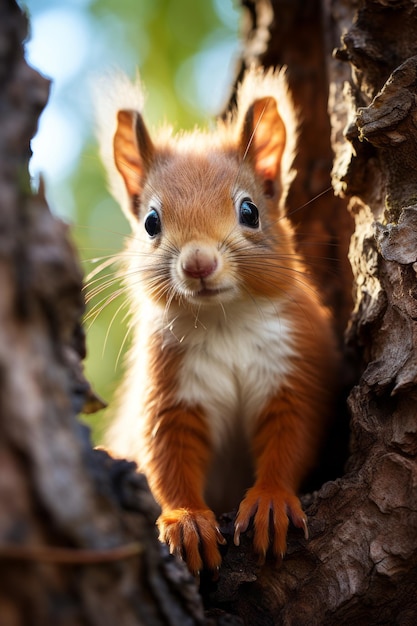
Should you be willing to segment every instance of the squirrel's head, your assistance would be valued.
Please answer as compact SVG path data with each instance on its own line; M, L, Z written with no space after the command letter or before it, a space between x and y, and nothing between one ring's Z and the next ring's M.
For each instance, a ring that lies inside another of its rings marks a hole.
M283 121L280 101L285 103L284 110L288 112L288 99L284 74L250 70L238 91L236 109L211 132L198 130L174 135L171 129L164 128L154 134L149 132L140 109L118 108L112 139L112 169L113 188L123 192L117 195L133 227L133 237L129 246L131 263L141 267L144 288L157 300L181 301L194 305L222 303L250 294L272 297L287 279L280 270L272 279L271 267L289 263L292 241L278 208L288 176L288 152L293 147L294 125ZM283 177L284 154L287 154L286 169ZM133 258L133 250L142 257ZM267 269L261 270L261 258Z

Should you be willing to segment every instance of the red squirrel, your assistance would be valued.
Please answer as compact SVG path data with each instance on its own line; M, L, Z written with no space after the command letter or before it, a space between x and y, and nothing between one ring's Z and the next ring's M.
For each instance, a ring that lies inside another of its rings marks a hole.
M126 245L123 273L129 294L133 337L118 411L107 441L113 452L135 460L147 477L152 493L163 510L157 522L161 536L172 552L182 557L192 572L220 567L219 544L224 543L215 515L238 507L235 523L235 545L253 517L254 550L264 557L269 549L280 559L285 553L289 520L307 534L307 520L297 495L300 484L316 462L331 408L338 359L329 314L323 305L295 247L293 231L282 206L289 174L283 172L285 155L294 148L295 136L283 74L250 70L238 92L236 111L210 131L195 130L175 135L165 127L151 137L140 111L124 106L117 111L106 158L114 190L131 222L133 232Z

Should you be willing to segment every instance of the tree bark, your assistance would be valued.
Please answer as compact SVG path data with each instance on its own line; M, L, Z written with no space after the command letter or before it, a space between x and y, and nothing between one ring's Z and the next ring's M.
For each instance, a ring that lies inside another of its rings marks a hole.
M324 470L328 480L302 499L309 518L310 539L306 541L297 530L290 530L288 553L282 563L257 564L248 531L238 548L232 545L232 515L224 515L221 527L229 540L218 582L202 581L206 615L194 580L157 540L154 522L158 512L142 478L128 462L112 460L104 451L92 450L87 431L75 418L82 407L92 409L97 401L83 375L82 276L65 226L48 211L42 192L32 194L28 174L29 144L48 96L48 83L25 64L22 46L28 24L13 0L0 0L0 577L0 625L158 624L276 624L309 625L414 624L417 616L417 446L415 410L417 371L416 347L417 171L416 94L417 90L417 8L413 0L307 0L289 3L283 0L244 0L246 23L241 71L252 63L287 66L292 97L303 118L296 164L298 173L288 197L288 213L298 227L300 251L308 246L311 268L335 317L341 345L345 328L345 384L352 386L348 401L351 417L351 448L344 471L331 454L333 448L345 460L336 439L346 440L343 427L329 441L330 468Z
M27 34L27 21L13 0L0 0L0 409L0 626L48 626L169 624L179 626L204 623L204 617L195 582L182 564L175 561L157 539L155 521L158 511L143 478L136 474L131 463L111 460L104 452L92 450L87 431L75 418L82 407L91 408L97 401L82 373L81 359L84 355L82 277L74 249L69 242L67 227L50 213L41 190L36 196L31 192L28 171L31 138L35 133L39 114L48 100L49 83L28 66L24 60L22 44Z
M334 155L332 186L345 201L356 224L349 252L354 281L354 307L346 335L346 367L360 375L348 398L351 415L351 452L344 474L304 499L310 522L310 540L306 543L293 535L287 556L280 568L247 566L229 595L219 590L215 600L244 617L247 624L414 624L417 617L417 530L416 459L417 447L415 410L416 390L416 223L416 120L417 8L414 2L343 1L331 0L321 3L249 2L252 13L250 40L254 49L258 29L263 30L259 38L267 42L259 59L265 65L286 62L291 77L302 73L301 88L295 78L290 85L300 110L309 112L304 122L315 127L301 135L299 163L313 163L319 146L330 140ZM336 202L328 213L321 207L330 200L323 198L313 213L326 229L330 214L342 247L349 223L340 213L344 207ZM328 95L329 133L325 130L323 101ZM240 555L230 554L232 571L237 571ZM300 219L309 231L310 218L299 212ZM344 272L342 291L345 298L349 275ZM308 50L308 60L298 55L305 45ZM321 135L322 142L311 140L316 131ZM310 85L317 87L315 99ZM310 84L304 72L310 70ZM264 37L267 28L271 38Z

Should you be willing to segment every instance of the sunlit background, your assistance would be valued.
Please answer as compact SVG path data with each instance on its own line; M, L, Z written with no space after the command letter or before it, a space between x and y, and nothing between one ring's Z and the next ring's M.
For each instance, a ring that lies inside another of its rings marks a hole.
M94 137L94 118L90 92L95 78L113 68L120 68L133 78L138 67L147 92L145 118L151 126L167 120L177 128L191 128L221 110L228 96L239 50L238 40L240 16L236 0L27 0L21 3L29 14L31 31L26 47L28 63L52 80L49 104L41 116L38 134L32 142L33 155L30 167L35 184L40 172L45 180L48 200L52 210L72 225L72 230L86 273L92 269L91 260L116 252L122 248L124 235L129 232L128 224L108 192ZM127 323L119 299L103 309L95 320L87 323L88 351L86 374L96 391L110 403L120 379L123 356L119 354L126 333ZM100 440L108 415L101 412L89 419L96 442Z

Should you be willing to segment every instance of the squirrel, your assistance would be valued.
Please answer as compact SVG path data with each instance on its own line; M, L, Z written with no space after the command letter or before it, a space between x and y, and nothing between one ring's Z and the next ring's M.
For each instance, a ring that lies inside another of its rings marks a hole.
M331 413L339 359L330 315L320 298L295 245L295 235L284 210L285 191L291 178L289 163L296 144L296 132L284 72L249 69L238 91L236 109L226 120L218 120L214 129L175 133L165 126L151 136L143 118L140 86L129 87L125 78L120 89L133 94L115 114L114 129L106 119L107 146L102 149L113 190L130 221L133 233L127 240L122 274L129 294L133 337L118 409L107 440L112 452L136 461L162 511L157 521L161 540L197 574L203 567L215 571L221 564L219 545L225 543L215 515L237 508L234 536L236 546L253 518L253 549L264 559L269 549L279 561L285 553L289 520L308 537L307 519L297 494L303 480L316 463Z

